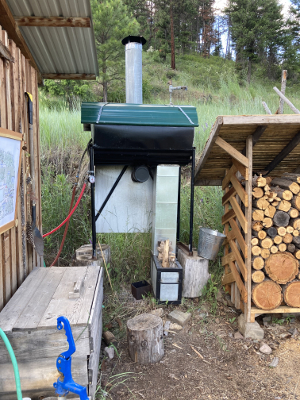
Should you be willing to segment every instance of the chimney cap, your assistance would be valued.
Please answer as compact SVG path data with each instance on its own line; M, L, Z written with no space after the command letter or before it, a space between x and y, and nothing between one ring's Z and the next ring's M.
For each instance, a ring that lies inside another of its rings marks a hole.
M142 36L133 36L129 35L122 40L122 44L125 45L132 42L137 43L141 43L143 45L147 42L145 38Z

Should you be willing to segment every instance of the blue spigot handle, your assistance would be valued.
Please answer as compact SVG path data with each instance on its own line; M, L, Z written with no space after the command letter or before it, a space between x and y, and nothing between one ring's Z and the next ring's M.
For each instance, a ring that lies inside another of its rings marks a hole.
M76 351L76 348L74 340L72 333L71 327L69 321L66 317L62 316L61 316L57 318L57 328L58 330L62 330L64 328L66 333L65 333L67 337L67 341L69 344L69 349L65 352L61 353L61 357L62 356L67 359Z
M56 390L56 394L60 396L66 396L70 392L74 393L80 396L80 400L89 400L87 394L86 387L80 385L74 382L71 371L72 355L76 350L76 348L70 324L66 317L61 316L57 320L57 329L60 330L65 329L66 334L69 345L69 349L65 352L61 353L58 357L56 363L57 369L61 376L53 385Z

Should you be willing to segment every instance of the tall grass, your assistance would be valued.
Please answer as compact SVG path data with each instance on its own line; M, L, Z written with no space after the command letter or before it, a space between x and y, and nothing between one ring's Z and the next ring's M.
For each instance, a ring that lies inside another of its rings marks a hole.
M173 104L193 104L197 109L199 125L195 130L194 144L199 156L205 145L217 115L265 114L261 101L265 101L274 113L279 104L278 97L271 87L275 86L280 87L280 82L262 82L258 79L251 84L241 84L234 72L234 63L215 57L205 60L195 56L177 57L177 71L170 70L169 64L160 62L157 54L143 53L143 88L144 103L169 104L168 80L172 79L172 85L188 85L188 91L177 91L173 93ZM90 132L84 132L80 120L80 111L68 112L56 101L55 105L49 109L49 100L40 106L40 119L41 141L43 231L48 231L57 225L66 217L71 197L71 192L81 155L90 137ZM115 282L132 279L138 280L149 276L150 254L150 234L102 234L98 236L101 241L110 244L112 252L111 274ZM199 226L210 227L222 231L221 218L223 211L221 204L222 190L217 187L195 187L194 234L194 245L197 245ZM70 224L69 232L62 257L62 262L69 262L76 248L88 242L91 237L91 227L89 209L89 193L87 192L82 201L81 208L74 215ZM189 215L190 195L189 180L184 178L181 190L181 241L188 242L189 237ZM63 231L46 239L45 253L48 264L53 260L58 249ZM287 95L296 106L300 108L299 87L287 88ZM83 167L83 175L87 169L87 158ZM290 113L289 109L285 105L285 113Z

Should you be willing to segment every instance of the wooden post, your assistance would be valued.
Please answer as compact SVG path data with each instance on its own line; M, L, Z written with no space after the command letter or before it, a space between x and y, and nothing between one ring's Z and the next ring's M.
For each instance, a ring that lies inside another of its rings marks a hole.
M245 263L247 270L247 275L248 279L246 283L245 281L247 292L247 303L244 308L245 318L246 321L249 322L251 321L251 238L252 234L251 230L252 230L251 224L252 220L252 177L253 173L252 171L253 153L253 149L252 134L246 138L246 156L249 162L249 177L247 182L246 180L246 192L248 196L248 207L245 207L245 214L248 224L247 228L247 232L245 232L245 237L246 245L248 249L247 258L245 258Z
M282 73L281 87L281 91L285 96L286 84L287 74L287 70L283 70ZM283 114L284 100L281 98L280 97L278 112L276 113L280 114Z
M286 98L282 92L280 91L279 90L277 87L273 87L274 90L285 103L286 101L286 103L291 109L295 114L300 114L300 112L293 104L290 100Z
M272 113L269 108L267 104L265 104L267 103L263 101L262 104L267 114L272 114Z

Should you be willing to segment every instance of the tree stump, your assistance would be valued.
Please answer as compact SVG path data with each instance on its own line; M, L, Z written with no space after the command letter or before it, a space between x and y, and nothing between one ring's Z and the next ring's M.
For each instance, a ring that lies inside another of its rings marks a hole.
M163 322L160 317L150 314L141 314L127 321L127 339L130 357L135 362L142 364L156 363L162 358L164 354L163 331Z
M283 298L282 294L282 290L280 286L273 281L269 280L262 281L263 282L253 286L252 293L252 299L255 305L259 308L265 310L271 310L277 308L281 303Z
M283 287L284 299L285 303L289 306L294 307L300 307L300 281L294 281L292 282L287 284Z
M265 261L265 270L271 279L280 284L285 284L290 281L294 279L298 273L298 261L291 253L285 252L281 253L271 254L269 258Z

